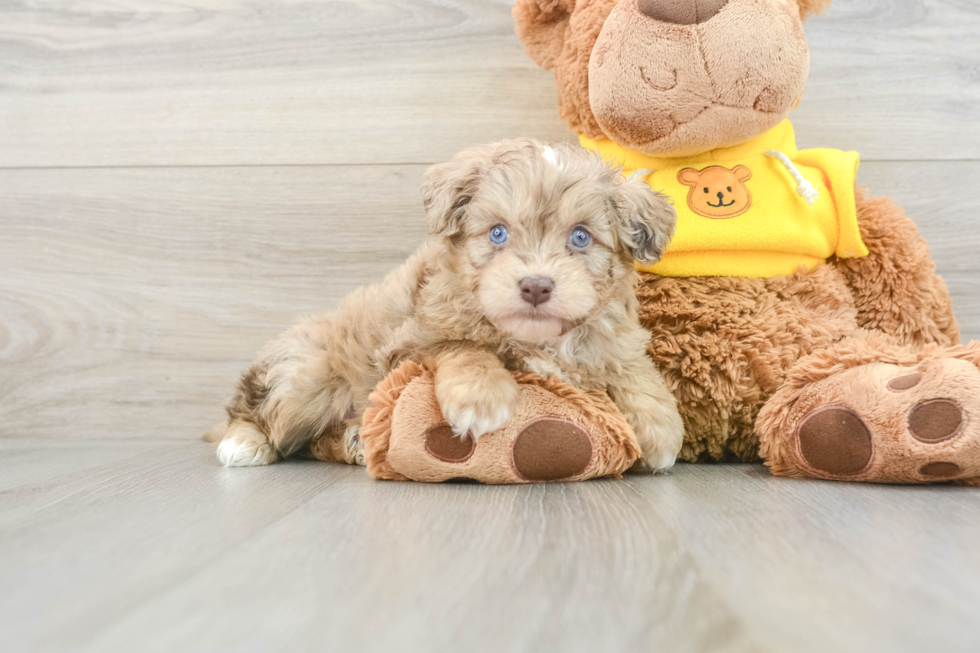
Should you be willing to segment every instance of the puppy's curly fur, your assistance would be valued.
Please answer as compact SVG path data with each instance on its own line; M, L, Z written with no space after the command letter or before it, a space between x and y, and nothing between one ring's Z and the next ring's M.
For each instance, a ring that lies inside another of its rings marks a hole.
M595 156L569 144L548 145L530 140L514 140L470 149L427 171L422 190L431 239L412 257L377 286L359 289L346 298L337 312L310 317L271 343L240 380L238 391L228 407L229 422L213 432L223 437L217 454L225 465L263 465L304 449L314 438L334 438L337 460L362 463L355 430L373 388L403 359L428 357L436 361L436 396L448 422L461 437L477 437L502 427L511 416L518 389L509 370L528 370L562 379L578 387L605 388L634 428L650 468L670 468L682 444L683 426L673 398L645 350L650 335L639 324L634 259L658 260L672 236L677 215L666 199L640 180L626 179Z

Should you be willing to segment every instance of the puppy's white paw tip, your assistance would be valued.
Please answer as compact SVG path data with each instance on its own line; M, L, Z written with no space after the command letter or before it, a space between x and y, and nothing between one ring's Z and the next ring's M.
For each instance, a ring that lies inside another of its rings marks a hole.
M663 471L671 468L675 465L677 456L676 454L664 453L656 464L654 468L658 471Z
M265 435L252 428L241 428L231 430L219 444L217 450L217 456L222 465L226 467L242 467L266 465L276 461L277 456Z
M500 408L491 415L483 416L478 416L474 410L469 409L458 411L453 411L453 414L446 416L456 435L461 438L471 437L475 440L483 435L500 429L510 420L512 413L511 408Z

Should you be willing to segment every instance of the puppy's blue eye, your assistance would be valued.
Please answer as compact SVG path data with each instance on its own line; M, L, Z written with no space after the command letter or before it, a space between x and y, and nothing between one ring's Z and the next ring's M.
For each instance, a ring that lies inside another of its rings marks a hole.
M593 242L591 236L586 230L579 228L573 231L570 241L573 247L583 249Z
M492 243L499 245L504 244L508 238L508 230L502 225L498 225L489 230L489 238Z

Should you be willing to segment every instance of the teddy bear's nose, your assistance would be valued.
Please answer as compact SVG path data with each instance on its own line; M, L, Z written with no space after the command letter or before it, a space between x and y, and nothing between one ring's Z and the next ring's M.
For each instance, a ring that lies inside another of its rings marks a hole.
M705 22L714 16L727 4L729 0L637 0L637 6L641 13L656 20L668 23L683 25L699 24Z

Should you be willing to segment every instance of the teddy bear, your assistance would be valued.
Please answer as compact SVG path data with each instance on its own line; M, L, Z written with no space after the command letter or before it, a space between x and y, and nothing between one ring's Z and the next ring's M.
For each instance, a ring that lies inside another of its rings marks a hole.
M980 343L962 344L947 290L913 221L888 198L875 198L855 183L859 154L835 149L798 149L789 113L798 106L810 68L803 21L828 7L831 0L516 0L516 31L532 60L555 75L560 115L583 145L672 198L679 215L675 237L662 259L653 265L638 264L643 324L652 335L648 349L678 402L687 431L680 459L691 462L764 460L776 474L833 480L908 483L953 482L976 484L980 470Z

